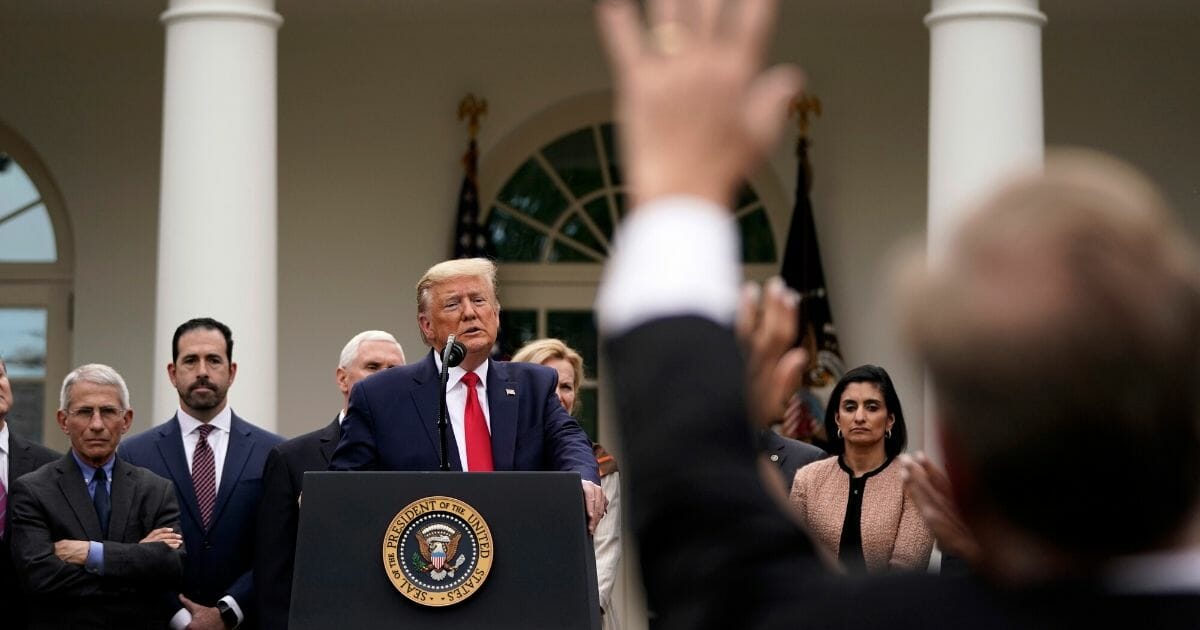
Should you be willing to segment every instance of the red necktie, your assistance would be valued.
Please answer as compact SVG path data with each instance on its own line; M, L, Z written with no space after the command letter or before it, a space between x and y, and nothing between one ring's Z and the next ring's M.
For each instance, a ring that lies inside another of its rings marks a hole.
M472 472L494 470L490 435L478 397L476 386L479 381L479 376L472 372L467 372L461 379L467 388L467 395L464 416L467 458L467 469Z
M198 428L199 438L193 456L192 479L203 526L207 530L210 526L216 495L215 466L214 452L206 440L213 427L204 423Z

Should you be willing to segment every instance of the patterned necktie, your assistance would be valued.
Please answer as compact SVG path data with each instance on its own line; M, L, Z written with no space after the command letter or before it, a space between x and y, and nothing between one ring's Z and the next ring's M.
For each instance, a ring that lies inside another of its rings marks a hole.
M473 372L467 372L461 379L468 389L464 414L464 419L468 470L473 472L480 471L494 471L490 435L478 397L476 386L479 382L479 377Z
M198 428L199 434L199 439L194 452L192 470L192 479L203 526L207 530L210 526L216 495L215 464L214 452L206 439L214 428L208 424L203 424Z
M95 489L93 495L93 501L100 524L103 536L107 539L109 531L109 523L111 511L110 493L107 484L107 476L104 468L98 468L95 473L93 479L95 483Z
M6 533L7 507L8 497L6 488L3 480L0 480L0 540L4 539Z

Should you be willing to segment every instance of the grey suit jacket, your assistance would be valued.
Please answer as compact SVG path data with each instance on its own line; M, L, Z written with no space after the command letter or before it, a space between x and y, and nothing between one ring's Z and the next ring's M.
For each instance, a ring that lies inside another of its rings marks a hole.
M829 456L824 450L816 446L797 440L781 436L771 430L763 430L761 434L762 449L769 459L779 467L783 476L786 488L790 489L797 471L801 467Z
M165 527L179 528L179 510L173 484L149 471L118 459L114 464L111 485L111 512L108 537L103 536L95 508L75 459L69 454L13 482L9 508L13 515L12 547L14 564L30 597L30 628L118 628L163 627L170 612L163 607L163 593L176 587L181 577L183 550L171 550L165 543L138 544L153 528ZM54 542L66 539L104 542L104 575L98 575L59 559L54 552Z

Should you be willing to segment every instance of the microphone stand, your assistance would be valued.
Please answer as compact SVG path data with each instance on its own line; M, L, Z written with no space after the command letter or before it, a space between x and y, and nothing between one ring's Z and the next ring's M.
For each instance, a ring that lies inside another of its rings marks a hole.
M446 396L446 390L450 358L455 341L455 335L451 334L448 338L443 350L440 374L440 394L439 398L440 404L438 420L440 455L440 471L450 471L447 450L447 436L448 418Z

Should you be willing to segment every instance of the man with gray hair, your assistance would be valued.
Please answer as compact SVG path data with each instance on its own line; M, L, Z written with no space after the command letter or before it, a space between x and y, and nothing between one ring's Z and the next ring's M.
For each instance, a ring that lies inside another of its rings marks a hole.
M300 505L304 472L328 470L332 454L342 435L342 426L351 391L357 382L377 372L405 364L403 348L390 333L378 330L367 330L356 335L343 347L334 379L343 396L343 407L331 423L322 428L287 441L273 448L267 458L263 475L263 493L257 523L254 576L260 607L260 626L265 629L287 629Z
M19 596L20 590L10 551L11 512L8 508L9 500L9 489L15 480L49 462L59 458L60 454L37 443L25 440L13 432L7 420L14 403L13 391L4 358L0 355L0 607L7 627L19 629L26 627L27 619L26 600Z
M107 365L89 364L75 369L64 378L56 420L71 442L70 453L15 481L12 488L12 549L15 566L30 597L30 628L98 627L162 628L171 612L163 605L163 597L182 577L182 537L179 531L179 509L173 484L150 471L116 458L116 448L134 419L126 384L120 375Z
M564 410L556 395L557 373L549 367L523 363L496 362L488 358L498 333L500 305L496 295L496 265L482 258L448 260L432 266L416 284L417 319L423 338L432 349L424 361L364 380L350 395L344 434L331 463L338 470L436 470L440 469L438 420L441 355L452 334L467 350L461 364L450 368L445 394L450 426L447 449L450 469L466 471L538 470L579 471L591 532L607 507L590 441L575 419Z

